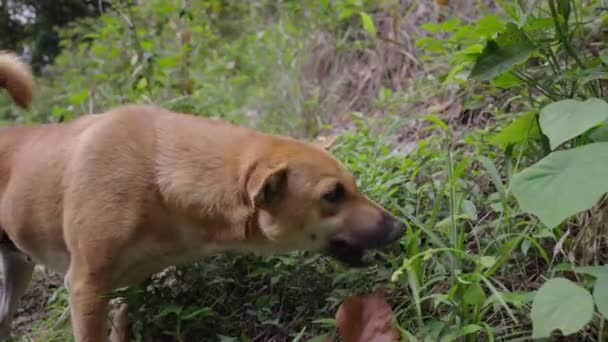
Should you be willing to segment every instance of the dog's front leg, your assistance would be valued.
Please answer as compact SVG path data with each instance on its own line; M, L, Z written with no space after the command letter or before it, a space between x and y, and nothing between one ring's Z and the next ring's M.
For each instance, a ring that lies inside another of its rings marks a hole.
M74 335L76 342L104 342L108 341L106 320L108 312L108 287L104 285L103 277L92 276L91 272L86 272L80 271L76 268L71 268L68 274L69 298L71 309L71 316Z
M130 333L130 324L128 316L128 307L127 303L119 303L112 320L112 327L110 335L110 342L128 342Z

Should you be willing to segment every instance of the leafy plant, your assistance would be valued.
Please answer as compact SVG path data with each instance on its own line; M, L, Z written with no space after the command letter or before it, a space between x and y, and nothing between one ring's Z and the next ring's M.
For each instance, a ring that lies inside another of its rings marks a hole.
M522 8L519 2L506 8L512 19L495 39L488 39L483 50L477 56L469 77L482 81L494 81L498 87L508 77L511 81L510 87L518 84L525 87L530 99L528 112L493 140L507 148L527 142L532 138L543 145L542 159L513 175L511 188L522 209L535 215L549 228L554 228L571 216L592 208L607 190L603 176L608 145L591 138L591 134L608 120L608 104L599 98L605 96L605 80L608 75L608 67L599 55L581 48L581 42L585 42L582 1L550 1L536 8ZM554 278L545 283L537 293L532 307L533 337L549 337L555 328L567 335L578 331L591 321L594 300L586 290L566 279Z
M553 334L556 328L580 338L599 341L605 337L606 281L599 266L606 261L606 231L601 221L605 203L597 201L606 191L602 178L607 138L605 24L608 18L600 0L562 1L477 1L465 15L458 15L463 7L442 0L440 6L420 1L253 1L211 0L183 2L154 0L143 2L112 1L112 8L97 18L82 19L60 30L62 52L44 73L33 113L21 114L1 99L3 119L30 122L64 121L126 102L155 103L178 111L219 118L265 130L312 139L321 132L341 133L332 152L353 172L362 191L403 219L408 231L394 248L370 255L374 266L352 271L318 254L297 253L269 258L230 255L212 256L191 267L171 268L140 287L118 292L130 304L134 335L139 339L240 341L265 340L305 341L339 333L334 315L344 299L385 287L395 326L408 341L522 340ZM64 290L59 290L50 310L32 334L45 340L64 341L70 332L53 325L67 306ZM348 103L343 111L336 101Z

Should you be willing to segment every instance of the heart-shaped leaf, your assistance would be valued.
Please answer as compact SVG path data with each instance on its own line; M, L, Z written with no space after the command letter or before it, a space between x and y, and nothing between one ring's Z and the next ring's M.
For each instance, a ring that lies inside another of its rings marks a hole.
M608 142L594 143L568 150L554 152L513 177L511 188L522 209L537 216L547 227L553 228L570 216L590 208L595 204L604 193L608 192L608 183L605 178L608 167Z
M551 149L554 149L563 143L584 133L590 129L601 124L608 119L608 103L602 100L595 98L591 98L585 101L581 101L570 99L560 101L552 103L544 107L540 113L539 122L542 132L549 138Z
M590 275L598 279L604 277L608 278L608 265L603 265L601 266L583 266L575 267L574 269L577 273L581 273Z
M591 321L594 310L593 298L587 290L567 279L563 278L554 278L547 281L538 291L533 301L531 315L533 326L533 338L543 338L550 337L552 332L558 328L565 335L569 335L578 331Z
M504 147L513 144L517 144L525 141L529 139L535 139L540 137L540 132L536 118L537 111L530 111L520 116L505 128L498 134L489 139L489 143L495 145L500 145Z
M463 295L463 301L468 304L473 305L483 305L487 298L483 289L478 283L473 283L467 287Z
M608 121L604 121L602 124L592 130L589 135L590 140L594 142L608 142Z
M527 60L530 53L534 51L536 47L523 30L512 23L508 23L505 30L494 40L490 39L486 44L485 48L479 56L470 74L470 78L486 81L491 80L509 70L514 66Z
M354 296L347 299L340 306L336 314L336 320L339 332L345 342L366 342L370 341L381 342L391 342L399 340L399 332L392 324L393 316L393 312L386 299L383 291L376 291L375 293L364 296Z
M594 286L593 295L598 311L603 315L604 319L608 319L608 277L604 276L597 278L596 282Z
M597 279L594 285L593 296L597 307L599 312L608 320L608 265L603 265L601 266L580 266L575 268L575 272L591 275Z

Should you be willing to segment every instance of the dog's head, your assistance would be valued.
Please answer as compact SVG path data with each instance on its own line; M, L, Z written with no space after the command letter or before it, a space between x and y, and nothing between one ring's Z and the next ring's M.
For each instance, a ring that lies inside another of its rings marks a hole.
M274 143L271 149L271 154L266 163L256 164L247 180L247 193L252 204L256 207L258 229L270 243L272 251L302 250L324 251L339 260L352 266L360 265L365 251L382 247L399 239L404 232L404 225L386 210L369 199L358 190L355 181L349 172L332 156L324 148L310 144L288 140Z

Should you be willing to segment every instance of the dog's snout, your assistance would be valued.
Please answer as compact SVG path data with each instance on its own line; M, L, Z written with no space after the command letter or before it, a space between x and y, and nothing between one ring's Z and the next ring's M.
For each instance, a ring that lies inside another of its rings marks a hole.
M384 213L382 218L383 226L386 231L385 243L391 243L401 238L405 232L406 228L404 224L398 219L388 213Z
M384 211L379 218L372 226L367 226L357 229L350 229L344 230L334 235L328 240L327 251L336 258L352 266L361 266L365 264L361 262L365 250L382 248L400 239L405 232L405 225L398 219Z

